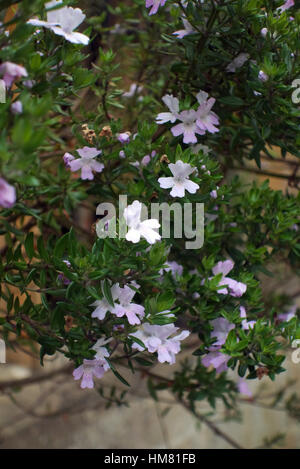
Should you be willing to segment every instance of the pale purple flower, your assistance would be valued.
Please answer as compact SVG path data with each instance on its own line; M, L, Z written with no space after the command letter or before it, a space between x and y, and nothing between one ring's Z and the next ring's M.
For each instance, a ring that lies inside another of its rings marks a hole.
M136 293L133 289L126 285L119 290L118 298L119 304L116 303L114 307L111 311L113 315L114 313L118 317L127 316L128 322L132 325L139 324L141 323L140 318L144 318L144 307L141 305L132 303L133 298Z
M238 390L240 394L243 394L249 397L252 397L252 392L250 390L248 385L247 380L240 378L238 383L237 386Z
M101 173L104 169L104 165L94 160L94 158L103 153L99 150L85 146L85 147L77 150L78 154L80 155L80 159L75 159L71 161L68 161L70 168L72 172L77 171L81 169L81 179L86 180L93 180L94 176L93 171Z
M33 80L27 80L23 81L23 84L26 88L31 89L32 89L36 82Z
M207 99L208 95L205 91L200 91L196 96L198 101L200 105L196 113L196 123L199 129L205 132L206 131L213 133L220 132L216 125L219 125L219 119L217 115L211 110L215 103L215 99L211 98Z
M3 178L0 178L0 206L4 208L10 208L15 204L16 200L16 191L14 187L6 182Z
M222 273L222 280L218 283L226 288L217 290L219 294L229 294L234 297L241 297L245 293L247 289L247 285L241 282L238 282L226 276L234 267L234 263L230 260L223 261L225 262L220 261L216 265L212 270L214 275Z
M227 364L230 358L230 356L222 353L223 352L217 351L210 351L206 356L201 359L203 365L208 368L208 367L213 366L216 370L217 374L227 370L228 369Z
M183 23L184 29L173 32L174 33L172 34L177 36L177 38L181 39L186 36L197 32L189 22L186 18L183 17L181 18Z
M109 357L110 355L109 350L108 352L107 347L104 347L113 339L111 338L108 339L102 338L98 340L92 348L92 350L96 351L95 359L103 361L105 364L105 358Z
M279 321L286 322L290 320L296 316L297 306L298 305L294 305L288 312L279 314L277 318L278 318Z
M266 73L261 70L260 69L258 76L259 80L263 82L267 81L269 78L269 77Z
M63 7L47 12L47 21L42 21L34 19L29 20L27 23L35 26L39 26L47 28L51 30L56 34L64 37L68 41L75 44L82 44L87 45L89 42L89 37L81 33L73 31L84 21L86 16L81 9L65 6L61 6ZM61 0L54 0L45 4L48 10L56 6L63 5Z
M91 389L94 388L94 377L101 379L106 371L110 368L108 364L105 360L89 360L85 359L81 365L73 371L73 376L76 381L82 378L81 385L81 389L87 388Z
M181 198L185 196L185 192L186 190L194 195L199 188L199 185L193 181L189 180L189 176L196 171L196 168L191 166L191 165L180 160L178 160L175 164L171 163L168 166L170 170L174 177L163 177L158 179L161 188L166 189L172 188L170 195L173 197L179 197Z
M69 153L65 153L65 155L63 157L64 162L67 169L68 168L69 170L70 166L71 161L75 160L75 157Z
M119 153L119 157L123 159L126 158L126 155L124 151L122 149Z
M129 335L139 339L143 342L147 350L151 353L157 352L158 356L158 361L161 363L168 362L166 363L174 364L176 360L175 356L180 350L180 342L190 335L190 332L186 330L182 331L179 335L175 336L173 335L180 329L173 324L161 325L151 325L145 322L137 332L131 334ZM132 347L141 351L145 349L135 342Z
M177 98L172 95L166 95L161 99L171 112L167 112L159 113L157 117L156 118L156 123L159 124L164 124L168 122L174 123L178 118L179 112L179 102L178 98Z
M231 323L226 319L222 317L216 319L211 321L210 323L213 327L213 331L211 333L211 337L217 339L212 346L213 347L219 347L225 344L228 334L231 330L235 328L235 324Z
M214 199L216 199L218 195L217 192L217 190L214 190L210 192L210 196Z
M151 159L150 155L145 155L142 160L141 162L141 166L146 166L150 163Z
M198 125L199 115L195 110L191 109L192 110L185 110L178 114L177 119L182 122L171 128L171 132L175 137L183 134L183 143L188 144L193 144L197 143L197 139L196 134L201 135L205 135L205 130L201 129Z
M120 143L125 144L129 143L130 141L130 133L128 132L123 132L125 133L121 133L118 135L118 139Z
M264 37L266 37L268 33L268 29L265 27L261 29L261 35Z
M18 114L22 114L23 110L23 106L21 101L20 100L16 100L18 101L13 102L10 107L12 114L16 115Z
M149 244L153 244L162 238L156 230L160 227L158 220L152 219L141 221L142 209L142 204L136 200L124 210L124 217L127 225L129 229L126 235L126 240L135 243L139 242L141 238L145 238Z
M281 13L294 6L294 0L287 0L283 5L276 9L280 12Z
M183 266L179 264L175 261L169 261L171 262L166 262L166 263L168 267L166 267L160 270L161 276L163 273L163 271L167 272L171 272L172 275L175 279L178 275L178 277L181 277L183 273Z
M159 8L160 7L165 5L166 1L167 0L146 0L146 8L150 8L151 6L151 10L149 11L149 15L151 15L156 14Z
M103 300L97 300L93 303L90 305L96 308L95 309L92 314L92 318L97 318L100 320L104 320L107 312L112 312L114 308L106 299L106 298L101 299ZM111 295L114 302L118 299L121 292L121 288L120 288L118 283L114 284L111 288Z
M246 310L244 306L241 306L240 309L240 317L243 319L241 325L242 323L242 328L245 330L253 329L256 323L256 320L248 321L247 320Z
M241 53L236 57L235 57L233 61L226 67L226 71L232 73L233 73L237 70L235 69L241 68L248 59L249 59L250 55L247 53Z
M62 273L58 275L58 280L62 282L65 285L69 285L71 282L71 280L70 280ZM67 260L63 260L63 263L69 268L71 267L71 263Z
M25 68L24 67L14 63L10 62L4 62L4 63L0 65L0 75L3 75L3 79L7 88L10 88L14 81L19 78L28 76L28 74Z
M156 155L157 154L155 150L154 149L151 153L151 155L145 155L141 161L141 166L146 166L150 163L151 159L153 159Z

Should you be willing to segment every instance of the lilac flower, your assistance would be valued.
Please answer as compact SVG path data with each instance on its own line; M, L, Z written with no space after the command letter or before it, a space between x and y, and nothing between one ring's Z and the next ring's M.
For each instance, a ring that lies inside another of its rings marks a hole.
M197 143L197 139L196 134L203 135L205 134L205 130L202 130L198 125L197 120L199 117L195 110L191 109L192 110L186 110L179 113L177 118L182 122L173 127L172 127L171 131L174 136L178 136L183 134L183 143L188 144L192 144Z
M204 135L206 131L213 133L218 132L216 125L220 124L218 117L211 109L215 102L214 98L208 99L208 94L201 90L196 97L200 105L196 112L194 109L186 110L179 112L179 100L172 95L167 95L162 98L167 107L169 108L170 112L161 113L157 116L156 121L159 124L164 124L168 122L174 123L177 119L182 122L171 128L171 132L175 136L183 135L183 142L186 144L193 144L197 143L197 138L195 134Z
M279 319L277 320L284 322L282 321L287 322L296 316L297 306L298 305L294 305L288 312L279 314L277 318Z
M280 14L281 13L294 6L294 0L286 0L284 4L280 7L276 9L278 10Z
M166 2L166 0L146 0L146 8L148 8L152 7L150 11L149 10L149 15L151 15L156 14L160 6L164 6Z
M118 135L118 139L120 143L125 144L129 143L130 141L130 133L128 132L123 132L125 133L121 133Z
M256 320L248 321L247 320L246 310L244 306L241 306L240 309L240 316L243 320L241 324L242 324L242 328L245 330L253 329L256 323Z
M100 320L104 320L107 312L112 312L114 308L106 299L106 298L101 299L103 300L97 300L93 303L90 305L96 307L92 314L92 318L97 318ZM111 287L111 295L114 302L118 299L120 294L121 289L118 284L119 283L115 284Z
M103 153L95 148L91 148L86 146L77 150L77 151L81 158L70 161L69 154L65 154L64 159L66 158L72 172L77 171L81 168L81 179L86 180L93 180L94 178L93 171L98 172L102 172L104 168L103 164L95 161L94 158Z
M153 244L161 239L161 236L155 230L160 227L158 220L152 219L141 221L142 204L136 200L124 210L124 217L127 225L129 229L126 235L126 240L135 243L139 242L141 238L145 238L149 244Z
M64 162L67 169L68 168L69 170L70 166L71 161L75 160L75 157L69 153L65 153L65 155L63 157Z
M216 199L218 195L217 192L217 190L214 190L210 192L210 196L214 199Z
M223 352L217 351L211 351L203 358L202 359L202 364L206 367L208 367L213 366L216 370L217 374L227 370L227 368L228 370L227 363L230 358L230 356L222 353Z
M264 82L268 80L269 78L269 77L266 73L261 70L262 71L259 71L258 77L260 81Z
M225 262L220 261L216 265L212 270L214 275L222 273L222 278L218 285L223 285L226 287L218 290L218 294L229 294L234 297L241 297L245 293L247 289L247 285L241 282L238 282L226 276L234 267L234 263L230 260L223 261Z
M7 88L10 88L14 81L19 78L28 76L26 69L24 67L11 62L4 62L4 63L0 65L0 74L3 75L3 79Z
M36 82L33 80L27 80L23 81L23 84L26 88L31 89L32 89Z
M175 261L166 262L166 264L169 266L160 270L160 274L162 275L164 270L166 272L171 272L172 275L175 279L177 276L181 277L183 273L183 266L179 264Z
M94 388L94 377L101 379L106 371L110 368L108 364L105 360L89 360L85 359L81 365L73 371L73 376L76 381L82 378L81 385L82 389L86 388L90 388L90 389Z
M189 176L196 171L196 168L187 163L185 163L180 160L178 160L175 164L171 163L168 166L170 170L174 177L163 177L158 179L161 188L166 189L172 188L170 195L173 197L179 197L181 198L185 196L185 190L193 194L199 189L199 185L194 182L189 180Z
M186 36L197 32L189 22L186 18L183 17L181 18L184 26L184 29L173 32L174 33L172 34L177 36L177 38L181 39Z
M16 191L14 187L6 182L3 178L0 178L0 205L4 208L10 208L15 204L16 200Z
M130 335L139 339L143 342L147 350L151 353L157 352L158 356L158 361L161 363L168 362L166 363L174 364L176 360L175 356L180 350L180 342L189 336L190 332L186 330L182 331L179 335L175 336L174 335L179 329L172 324L164 325L151 325L145 322L137 332ZM135 342L132 347L141 351L145 349Z
M237 70L235 69L241 68L248 59L249 59L250 55L247 53L241 53L236 57L235 57L233 61L226 67L226 71L230 73L233 73Z
M96 351L95 359L103 361L105 364L105 358L110 356L110 354L106 347L104 346L107 344L113 339L111 338L108 339L102 338L98 340L92 348L92 350Z
M238 390L240 394L243 394L249 397L252 397L252 392L251 392L247 383L247 380L240 378L238 384L237 383Z
M214 338L214 336L217 340L213 345L212 347L219 347L225 344L228 334L231 330L235 328L235 324L231 323L226 319L222 317L220 317L210 322L213 327L213 331L211 333L211 337Z
M18 100L13 103L12 103L10 108L12 113L12 114L16 115L18 114L22 114L23 110L23 106L21 101L19 100Z
M172 95L165 95L162 99L162 100L171 112L167 112L159 113L156 119L157 124L163 124L169 122L173 123L178 119L179 111L179 102L178 98L177 98Z
M265 27L261 29L261 35L264 37L266 37L268 33L268 29Z
M65 6L61 6L63 7L47 12L47 21L42 21L34 19L29 20L27 23L35 26L39 26L47 28L51 30L56 34L64 37L68 41L75 44L82 44L86 45L90 42L88 36L74 31L84 20L86 16L81 9ZM63 4L61 0L54 0L46 4L47 10Z
M119 304L116 303L114 307L111 311L113 315L114 313L118 317L127 316L128 322L132 325L139 324L141 323L140 318L144 317L144 307L141 305L132 303L132 300L136 293L133 289L126 285L120 289L118 296Z
M58 280L64 284L65 285L69 285L71 282L71 280L70 280L62 273L58 275ZM71 267L71 263L67 260L63 260L63 263L69 268Z
M219 119L217 115L211 110L215 103L215 99L211 98L207 99L208 97L207 92L200 91L196 96L198 101L200 105L198 109L196 114L197 118L196 123L199 129L213 133L219 132L219 129L215 126L219 124Z

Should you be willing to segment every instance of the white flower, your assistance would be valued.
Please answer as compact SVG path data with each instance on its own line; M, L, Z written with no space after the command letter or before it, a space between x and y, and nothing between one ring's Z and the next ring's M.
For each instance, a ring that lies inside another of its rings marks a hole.
M199 189L199 185L192 181L188 179L191 174L196 170L196 168L187 163L185 163L180 160L178 160L175 164L171 163L168 166L174 177L163 177L158 179L161 188L167 189L172 188L170 195L173 197L184 197L185 193L185 190L193 194Z
M197 32L185 17L183 17L181 18L184 26L184 29L180 30L174 32L173 35L177 36L177 38L181 39L187 35L189 35Z
M151 325L145 322L137 332L130 335L141 340L150 353L153 353L157 352L158 356L158 361L161 363L167 362L173 365L176 361L175 356L180 350L180 342L189 336L190 332L186 330L181 332L178 336L173 336L179 329L172 324L164 325ZM131 347L143 351L144 349L141 345L134 343Z
M47 21L43 21L34 19L29 20L28 23L34 26L42 26L52 30L56 34L62 36L71 43L88 45L89 41L88 36L74 31L84 20L86 16L81 9L64 6L63 7L47 12ZM45 4L48 10L49 9L62 4L62 0L54 0Z
M140 318L144 318L144 307L138 304L132 303L132 301L136 293L137 292L130 287L126 285L122 288L120 288L120 292L118 298L120 304L116 304L112 310L112 314L114 314L118 317L127 316L128 322L132 325L139 324L141 323ZM137 289L139 285L132 283Z
M106 299L106 298L101 299L103 300L97 300L93 303L90 305L96 307L92 314L92 318L97 318L102 321L105 317L107 312L112 312L114 308ZM114 284L111 288L111 294L113 301L116 301L119 297L121 290L118 283Z
M164 112L159 114L156 118L156 122L159 124L163 124L169 122L173 123L177 120L179 111L179 102L178 98L177 98L172 95L165 95L162 99L162 100L168 108L169 108L170 112Z
M196 96L197 100L199 104L200 105L205 104L207 102L209 95L205 91L201 90L200 90Z
M207 146L202 144L196 144L191 147L191 150L193 154L198 154L201 150L206 157L212 150Z
M92 350L96 350L96 354L94 358L97 360L101 360L105 361L105 357L109 357L110 354L106 347L104 345L108 344L112 339L112 338L107 339L103 338L102 338L98 340L92 348Z
M155 219L152 219L141 221L141 216L142 204L136 200L124 210L124 217L129 230L126 236L126 240L131 242L136 243L140 241L141 237L145 238L149 244L153 244L161 239L161 236L154 230L159 228L160 226L159 222Z
M139 86L135 83L132 83L128 92L124 92L122 95L122 97L127 98L132 98L134 95L139 94L142 92L143 88L143 86Z

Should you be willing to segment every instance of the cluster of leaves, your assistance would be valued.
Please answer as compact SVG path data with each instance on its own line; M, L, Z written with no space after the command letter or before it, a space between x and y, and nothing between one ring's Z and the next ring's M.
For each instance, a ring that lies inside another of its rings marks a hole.
M94 356L91 346L101 337L114 337L114 354L110 359L111 369L124 384L128 384L118 371L118 364L127 365L131 371L143 368L147 371L156 363L155 355L133 349L129 334L137 330L125 320L108 314L104 322L91 317L91 303L104 297L111 303L109 284L118 282L122 286L136 280L140 286L135 300L145 307L146 321L160 326L172 320L157 313L172 308L178 325L193 332L189 356L172 379L149 380L149 391L155 397L160 389L169 388L180 399L186 397L193 406L196 401L207 399L212 406L219 397L229 407L237 394L236 386L225 374L219 375L201 365L201 358L212 344L210 320L223 317L235 325L221 350L232 357L227 365L243 377L255 379L260 368L267 369L271 379L283 371L284 355L277 353L300 334L297 316L284 328L276 318L292 301L287 297L263 298L261 288L262 276L272 276L269 266L274 262L288 264L295 274L299 274L299 232L294 227L299 221L299 196L270 189L268 182L248 184L238 177L224 179L226 171L253 159L260 168L262 156L273 159L272 146L280 148L282 158L288 152L299 158L299 111L291 99L293 80L300 77L299 46L300 15L296 12L294 22L273 12L280 2L268 0L188 1L184 12L196 32L179 40L171 34L181 26L182 3L171 2L169 12L162 8L157 15L149 17L143 1L120 2L115 8L107 4L100 12L98 4L89 5L86 32L92 39L89 50L69 43L48 30L36 34L26 20L44 12L44 1L23 0L10 24L4 24L0 32L0 61L22 63L34 85L29 89L19 80L8 94L6 104L1 104L0 125L0 174L17 188L17 202L13 208L1 210L1 234L5 239L0 267L2 310L0 320L2 334L9 345L12 334L21 340L39 344L41 359L58 351L78 365ZM157 181L160 176L169 174L167 163L182 160L198 168L199 192L175 201L182 205L187 202L204 203L206 216L204 247L196 250L185 250L185 239L177 239L173 235L149 248L145 240L135 246L124 239L98 239L93 226L97 206L101 201L118 203L119 195L127 194L129 204L137 199L149 206L150 201L172 203L172 199ZM161 108L161 97L168 92L177 96L185 110L195 105L195 96L201 88L216 99L215 111L220 117L220 133L204 135L199 142L209 146L211 154L195 153L169 132L153 123ZM83 123L96 133L92 145L102 150L101 160L106 168L92 181L83 181L65 168L62 158L65 151L71 152L87 144L81 129ZM235 263L233 277L247 285L247 292L241 299L218 294L220 275L209 280L215 263L230 257ZM234 73L227 73L226 67L241 52L248 53L251 59ZM247 331L241 329L240 305L246 306L248 319L257 320L255 329ZM184 268L182 276L175 277L169 272L161 273L167 261L177 261ZM126 99L121 95L130 85L127 74L144 90ZM9 110L16 94L23 104L23 114L14 116ZM116 138L122 130L137 134L124 148ZM155 151L156 155L146 167L133 165ZM0 2L0 12L3 23L6 9L14 2ZM88 213L89 227L81 225L79 213ZM217 202L209 195L221 181ZM269 76L267 83L257 79L261 69ZM259 33L265 26L270 31L266 38ZM101 131L109 124L111 132L108 136ZM110 25L122 21L121 30ZM118 157L122 149L126 158ZM123 394L117 402L123 405Z

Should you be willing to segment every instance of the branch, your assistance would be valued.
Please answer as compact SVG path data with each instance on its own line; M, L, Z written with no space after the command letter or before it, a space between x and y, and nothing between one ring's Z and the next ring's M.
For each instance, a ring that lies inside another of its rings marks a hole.
M231 446L236 449L244 449L242 446L225 433L221 430L212 422L204 416L198 413L194 410L184 401L179 399L178 402L181 404L200 421L209 427L217 436L221 438L225 441Z
M0 391L2 391L8 388L13 388L27 386L33 384L38 383L52 379L52 378L61 374L65 374L70 373L73 368L72 364L71 366L70 364L59 369L43 374L22 379L6 381L7 382L0 382Z

